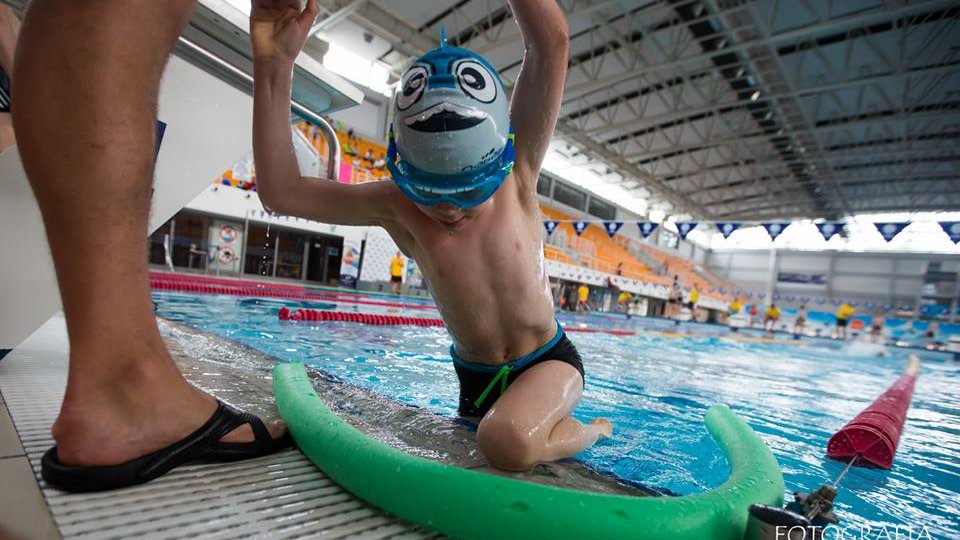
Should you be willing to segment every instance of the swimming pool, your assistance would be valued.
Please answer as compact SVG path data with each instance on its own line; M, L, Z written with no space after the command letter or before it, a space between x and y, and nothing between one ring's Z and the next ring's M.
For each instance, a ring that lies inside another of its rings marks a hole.
M787 489L809 491L838 476L843 465L824 458L827 438L883 391L897 377L905 364L906 354L892 349L893 357L881 358L849 355L835 347L733 342L722 337L670 338L648 332L626 337L594 333L570 335L582 352L588 377L584 400L575 413L580 419L609 416L615 424L615 437L577 456L595 469L668 492L690 494L718 485L727 475L726 463L701 422L708 405L727 403L757 431L773 451L782 467ZM420 302L393 305L383 297L332 295L329 301L299 301L155 292L159 315L239 342L283 360L304 362L392 398L454 417L458 384L447 353L450 341L443 328L358 325L349 322L297 323L279 321L275 314L281 306L415 316L436 316ZM893 471L853 469L844 481L837 502L837 512L848 526L927 528L932 538L960 538L960 377L957 364L929 354L924 362ZM583 323L610 324L606 318L561 317L575 325Z

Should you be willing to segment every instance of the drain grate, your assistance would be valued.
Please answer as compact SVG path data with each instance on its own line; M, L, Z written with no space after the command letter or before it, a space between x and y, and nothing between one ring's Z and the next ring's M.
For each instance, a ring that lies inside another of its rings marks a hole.
M209 539L232 539L254 537L285 538L322 537L327 538L412 539L437 537L384 514L343 490L318 470L299 452L291 450L263 458L237 463L186 466L148 484L119 491L89 494L67 494L47 487L39 475L39 459L53 442L49 432L59 408L66 379L67 341L63 317L58 315L49 321L5 358L0 368L0 389L55 522L64 538L102 539L139 537L154 539L200 538Z

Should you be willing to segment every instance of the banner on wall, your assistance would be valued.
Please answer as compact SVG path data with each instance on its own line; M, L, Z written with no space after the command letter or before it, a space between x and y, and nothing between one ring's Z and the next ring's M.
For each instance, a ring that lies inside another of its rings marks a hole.
M603 225L609 237L612 238L614 237L623 225L623 222L617 221L604 221Z
M728 238L734 232L741 227L742 223L740 222L716 222L715 224L717 228L721 233L725 239Z
M874 223L877 230L883 237L886 242L889 242L907 227L911 223L907 222L890 222L888 223Z
M359 239L344 237L343 242L340 275L340 284L346 287L356 288L359 277L361 253L361 242Z
M819 285L826 285L826 274L797 273L779 272L777 278L777 282Z
M548 236L553 236L551 235L555 232L559 225L559 221L551 220L544 221L544 226Z
M691 222L677 222L676 225L681 239L685 239L690 232L696 228L698 222L689 221Z
M637 222L637 224L643 237L644 238L648 238L657 228L658 224L654 222Z
M960 221L946 221L944 222L939 222L940 225L944 232L949 236L950 240L956 244L960 242Z
M589 222L585 221L573 221L572 225L577 236L580 236L585 231L589 224Z
M824 222L816 224L816 226L821 234L825 240L829 241L833 236L841 232L843 226L843 222Z

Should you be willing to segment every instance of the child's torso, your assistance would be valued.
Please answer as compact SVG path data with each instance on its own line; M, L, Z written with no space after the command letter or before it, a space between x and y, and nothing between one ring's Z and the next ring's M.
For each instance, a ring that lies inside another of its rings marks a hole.
M525 208L519 199L512 177L499 189L488 207L464 227L451 234L414 207L401 216L400 222L409 234L406 238L395 237L414 256L431 290L460 356L468 361L492 364L500 364L532 352L552 338L556 330L552 297L545 266L539 208Z

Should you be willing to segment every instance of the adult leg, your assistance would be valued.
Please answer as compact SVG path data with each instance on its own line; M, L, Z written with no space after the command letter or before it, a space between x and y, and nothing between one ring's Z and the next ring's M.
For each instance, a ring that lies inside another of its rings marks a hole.
M66 395L53 430L60 462L66 465L104 465L120 463L170 445L202 425L216 411L216 400L187 383L166 351L153 316L148 280L146 242L154 148L154 129L159 81L170 51L193 9L195 0L33 0L23 24L16 63L14 122L22 159L41 210L55 264L70 341L70 362ZM226 442L252 441L251 427L244 426L223 437ZM274 438L283 432L282 422L267 425Z
M610 436L613 426L605 419L596 419L586 425L569 416L581 398L583 378L576 369L564 362L552 360L537 364L519 376L496 402L479 424L477 438L481 450L490 463L503 469L524 470L540 462L552 461L573 455L593 445L599 440Z

